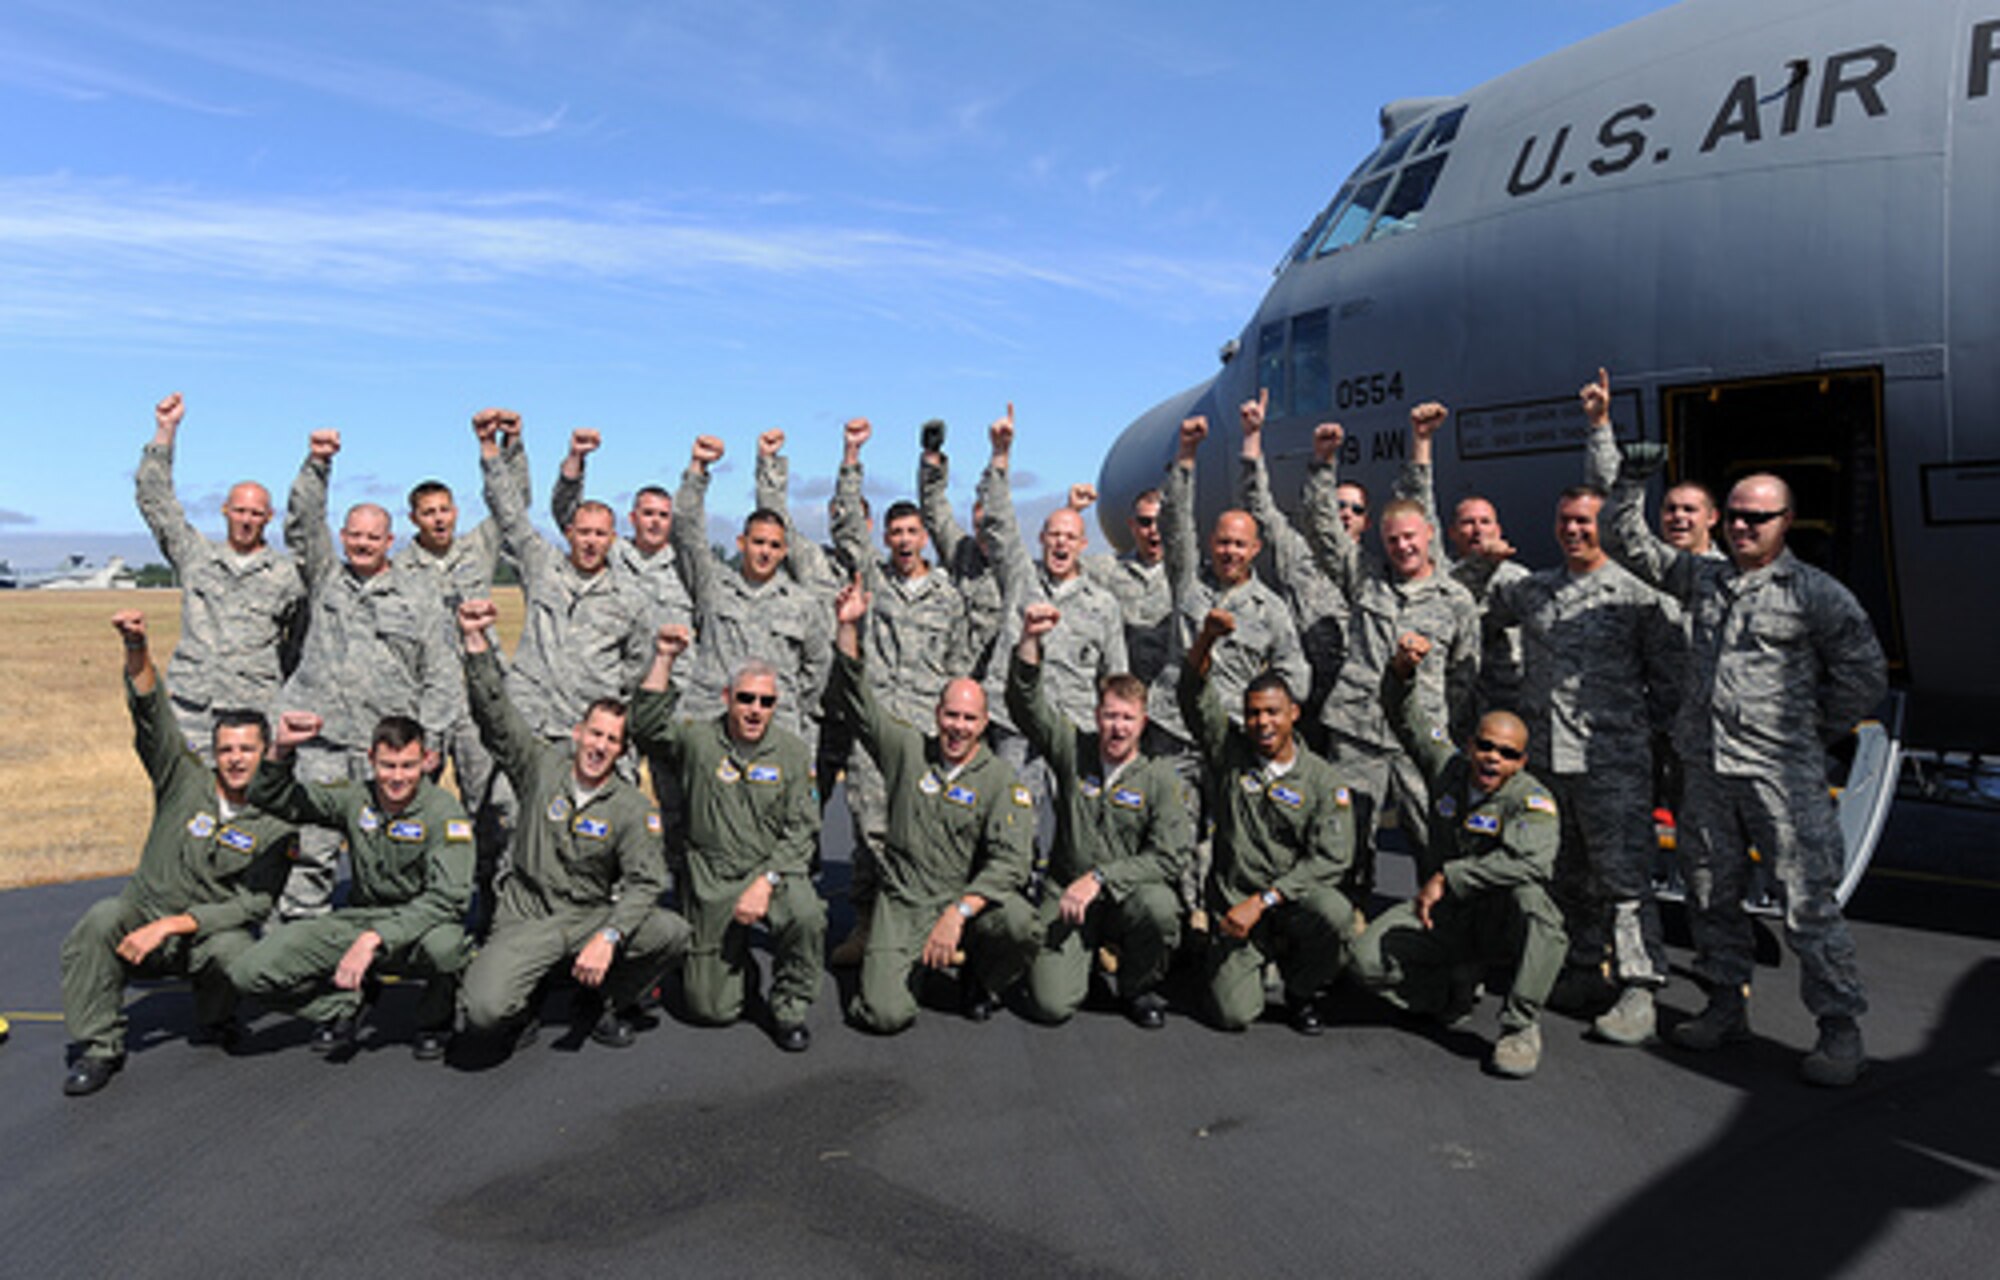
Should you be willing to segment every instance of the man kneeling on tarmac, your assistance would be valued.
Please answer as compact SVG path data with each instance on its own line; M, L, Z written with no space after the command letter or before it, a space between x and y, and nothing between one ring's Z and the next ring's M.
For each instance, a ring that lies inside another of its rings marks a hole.
M1559 912L1548 892L1560 836L1557 807L1548 790L1522 768L1527 756L1527 727L1513 714L1497 710L1482 717L1464 754L1452 750L1444 729L1432 724L1412 690L1416 671L1431 647L1423 635L1405 633L1383 677L1382 698L1388 721L1426 779L1431 820L1428 846L1418 856L1418 895L1380 915L1353 947L1354 968L1361 982L1403 1008L1436 1015L1449 1025L1470 1014L1485 964L1510 963L1515 971L1500 1016L1502 1033L1492 1052L1490 1068L1499 1075L1523 1079L1533 1074L1541 1058L1540 1011L1562 966L1567 944Z
M425 985L412 1051L420 1061L443 1057L455 1009L458 977L472 955L462 923L471 898L475 860L472 825L459 801L425 777L439 757L425 749L423 727L407 716L387 715L374 728L368 758L373 780L367 785L302 783L294 776L294 750L322 732L318 714L291 710L281 715L271 756L260 766L248 792L252 804L287 821L333 828L344 836L353 869L346 905L324 915L295 920L270 930L229 965L230 980L240 993L292 1008L317 1024L308 1046L315 1052L340 1056L350 1053L384 971L423 978Z
M591 1035L599 1043L620 1049L635 1043L641 997L687 953L690 929L682 917L657 905L667 883L659 813L637 787L617 776L616 763L624 748L627 714L624 704L605 699L590 704L568 750L544 742L507 699L501 669L486 639L498 613L491 601L467 601L459 607L470 706L483 740L514 788L521 812L510 860L496 885L497 903L491 936L463 975L462 1004L467 1032L489 1035L515 1025L523 1044L533 1036L536 1010L530 1007L545 978L570 958L570 972L586 992L601 993L604 1007Z

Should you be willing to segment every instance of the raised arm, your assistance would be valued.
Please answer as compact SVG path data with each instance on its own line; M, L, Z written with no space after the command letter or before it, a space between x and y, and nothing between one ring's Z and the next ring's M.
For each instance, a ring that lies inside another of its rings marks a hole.
M1060 610L1053 604L1043 602L1026 605L1022 615L1021 637L1011 657L1004 699L1010 716L1037 753L1050 759L1059 772L1076 762L1076 730L1069 720L1049 703L1042 689L1042 639L1061 622Z
M321 717L309 711L284 711L275 726L270 750L254 775L247 794L248 804L289 822L340 828L347 815L340 798L353 793L352 787L335 787L298 781L294 771L295 749L318 736L324 724Z
M1271 548L1279 581L1288 581L1310 569L1313 556L1311 545L1278 506L1272 494L1262 446L1263 415L1260 410L1253 424L1249 416L1242 414L1243 432L1239 466L1238 493L1240 505L1258 521L1263 541ZM1262 402L1246 402L1246 408Z
M856 580L844 585L835 600L836 633L831 674L823 701L826 719L842 719L851 727L871 757L881 764L884 758L886 736L894 731L892 723L878 705L865 673L860 627L867 614L872 600Z
M497 608L491 601L467 600L459 606L457 617L463 645L466 686L471 711L483 742L520 793L528 787L540 741L505 694L503 673L488 641L488 630L497 622Z
M1644 485L1621 478L1621 462L1610 414L1609 372L1600 368L1597 380L1585 385L1579 393L1587 421L1585 480L1609 489L1611 520L1602 526L1603 548L1617 561L1646 582L1687 604L1696 586L1696 557L1661 540L1645 522Z
M674 500L670 540L675 550L675 566L689 594L697 618L706 614L716 591L717 560L708 542L705 499L710 479L710 467L724 456L724 444L718 437L703 435L694 440L688 467L684 472Z
M184 416L184 403L179 392L164 397L155 407L156 432L145 447L135 476L136 504L167 562L177 567L188 563L201 538L188 519L174 491L172 469L178 427Z
M843 459L837 478L831 513L831 531L836 546L862 576L864 583L871 591L879 589L881 569L869 544L867 524L862 509L864 472L861 460L861 448L872 436L872 426L866 418L848 420L843 429Z
M309 585L316 585L332 572L337 562L327 521L328 489L332 462L341 445L339 431L323 429L310 433L308 454L295 478L288 500L284 529L287 546L296 555Z
M1445 728L1434 724L1415 693L1418 667L1431 652L1431 642L1422 635L1412 632L1399 637L1397 651L1385 668L1381 688L1381 697L1386 719L1406 753L1419 765L1428 787L1435 788L1442 773L1456 753Z
M520 487L503 453L499 437L508 430L519 436L520 415L504 409L488 408L475 415L471 423L479 442L484 499L504 545L521 569L524 580L531 583L546 570L548 549L532 526L528 512L531 495Z
M961 551L968 539L968 533L958 522L950 506L948 491L949 460L941 451L927 450L920 456L918 474L919 506L927 532L943 564L957 567Z
M1206 417L1196 416L1185 419L1180 425L1176 456L1163 484L1159 514L1166 572L1175 611L1184 611L1194 596L1200 566L1198 537L1194 509L1194 475L1198 449L1210 430Z
M561 465L551 491L551 513L558 530L567 530L579 505L583 500L588 456L601 446L601 433L595 429L579 428L572 431L568 451Z
M755 502L758 507L772 510L782 518L787 536L786 568L796 581L816 589L839 583L841 577L819 544L801 535L789 512L789 462L783 451L787 434L781 429L771 429L760 434L755 472Z
M1184 720L1209 769L1214 772L1222 767L1230 729L1229 718L1208 677L1213 647L1223 637L1234 632L1236 622L1229 612L1217 609L1207 614L1183 661L1176 693Z
M1033 575L1033 560L1020 529L1011 494L1010 454L1015 432L1013 405L1009 403L1005 416L989 425L991 456L977 488L982 509L981 528L995 556L995 568L1007 610L1015 610Z
M152 660L144 615L135 609L116 612L110 622L122 640L128 709L134 728L134 745L157 794L164 791L177 770L188 767L195 758L189 753Z
M1338 505L1338 454L1344 439L1344 430L1339 423L1320 423L1315 429L1313 441L1314 457L1302 494L1302 508L1308 541L1319 564L1350 601L1354 598L1360 573L1360 550L1340 520Z

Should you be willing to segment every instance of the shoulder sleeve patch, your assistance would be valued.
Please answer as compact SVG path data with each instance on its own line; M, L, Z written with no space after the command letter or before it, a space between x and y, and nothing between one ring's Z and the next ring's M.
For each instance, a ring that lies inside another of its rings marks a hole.
M649 812L645 821L647 831L656 836L662 834L663 826L661 817L658 812Z
M1549 796L1539 793L1532 793L1526 797L1524 804L1527 810L1542 813L1552 817L1557 815L1557 807L1555 801Z
M473 829L470 821L462 819L447 820L445 838L447 842L456 843L470 842L473 838Z
M1012 789L1013 802L1018 806L1024 808L1033 808L1033 800L1029 790L1024 786L1015 783Z

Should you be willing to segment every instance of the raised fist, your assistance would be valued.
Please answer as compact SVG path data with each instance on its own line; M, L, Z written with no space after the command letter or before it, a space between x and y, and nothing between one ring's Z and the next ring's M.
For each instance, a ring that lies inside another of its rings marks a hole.
M1607 425L1610 418L1610 387L1608 371L1600 366L1596 381L1585 384L1578 393L1588 422L1593 427Z
M1024 635L1038 639L1044 636L1058 625L1061 614L1057 606L1047 601L1027 604L1022 610L1023 630Z
M581 459L598 449L601 444L601 432L595 429L585 428L577 428L571 432L569 448L570 456Z
M1316 459L1323 463L1331 462L1338 453L1344 441L1344 429L1339 422L1325 422L1317 425L1314 430L1313 439L1313 446Z
M286 711L281 713L275 733L274 745L286 749L293 749L310 741L321 733L324 721L320 715L306 711Z
M863 589L858 576L843 585L835 599L837 624L858 624L868 613L872 601L870 595Z
M786 441L785 432L777 427L763 432L757 438L757 449L760 457L772 457L782 452Z
M321 429L311 432L309 438L309 454L312 459L323 462L330 462L340 450L341 444L339 431L331 429Z
M872 438L872 425L867 418L855 418L847 421L843 427L843 440L846 445L857 450Z
M466 635L483 635L485 629L497 622L498 608L491 600L469 599L460 603L457 613L458 624L461 632Z
M655 637L655 650L657 655L677 659L686 652L691 643L691 632L685 624L664 624L658 628Z
M175 391L158 402L155 407L156 429L170 434L177 429L184 415L183 395Z
M693 442L691 456L693 462L704 468L722 459L725 452L724 444L720 438L708 435L699 435Z
M1618 478L1622 480L1639 481L1648 478L1663 467L1667 459L1668 449L1664 443L1644 441L1633 441L1619 446L1621 461Z
M1004 416L989 425L989 439L993 453L1004 454L1010 450L1015 436L1015 415L1013 403L1009 402Z
M1220 609L1212 609L1204 616L1202 624L1202 635L1212 642L1233 633L1237 627L1232 612Z
M1183 420L1180 426L1178 440L1182 456L1190 456L1208 435L1209 424L1205 416L1197 415Z
M1247 434L1253 434L1262 430L1266 420L1269 400L1269 388L1260 388L1256 400L1245 400L1239 407L1239 415L1243 432Z
M1427 401L1414 406L1410 415L1410 426L1414 437L1421 440L1430 439L1443 424L1448 416L1448 410L1443 404L1433 401Z
M1098 500L1098 493L1094 485L1087 483L1075 483L1069 487L1068 507L1080 513L1086 510Z
M114 614L111 619L111 624L128 645L142 645L147 641L147 635L144 614L138 610L123 610Z
M1417 632L1406 632L1398 638L1397 649L1392 659L1392 667L1402 679L1409 679L1430 651L1431 641Z

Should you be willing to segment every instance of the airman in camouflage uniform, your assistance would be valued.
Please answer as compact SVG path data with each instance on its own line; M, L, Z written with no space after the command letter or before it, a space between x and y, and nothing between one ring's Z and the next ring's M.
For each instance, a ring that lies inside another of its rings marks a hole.
M994 549L1004 604L999 646L1009 652L1019 640L1022 608L1031 603L1052 603L1062 611L1066 624L1044 646L1044 678L1050 702L1081 730L1093 725L1098 679L1127 669L1124 626L1116 597L1087 578L1079 566L1086 538L1082 517L1066 506L1051 513L1042 527L1040 559L1031 558L1019 527L1012 501L1009 464L1014 423L1011 404L1005 417L992 424L989 434L993 452L979 485L984 541ZM991 717L996 752L1019 772L1040 810L1048 804L1049 782L1046 769L1004 712ZM989 707L1005 703L1006 662L991 661L985 680Z
M1697 971L1709 990L1706 1009L1674 1030L1677 1044L1704 1050L1748 1036L1746 994L1754 963L1753 934L1742 908L1751 845L1767 860L1784 899L1785 937L1800 961L1802 998L1819 1023L1819 1040L1801 1066L1812 1083L1839 1086L1855 1080L1866 1063L1857 1018L1866 1008L1853 942L1837 902L1845 848L1827 783L1826 747L1846 736L1886 691L1886 662L1868 617L1850 592L1831 576L1798 560L1784 544L1792 507L1790 488L1775 475L1753 475L1738 481L1728 497L1723 524L1733 560L1725 564L1664 543L1627 509L1612 526L1607 548L1630 570L1681 601L1692 622L1691 656L1674 742L1688 773L1684 831ZM1607 375L1582 390L1592 433L1600 440L1612 434Z
M848 561L858 566L863 587L873 599L866 633L867 669L875 696L888 714L914 726L929 720L946 683L972 671L966 601L948 573L933 568L923 557L927 537L920 510L908 501L891 505L884 518L884 541L890 556L880 560L866 542L868 529L863 510L861 448L872 436L872 424L859 418L844 425L844 452L831 511L835 544ZM866 949L865 933L876 884L875 857L888 828L888 802L884 781L871 756L855 742L846 762L846 791L854 828L852 875L848 890L860 941L842 950L857 964ZM823 733L839 732L831 720Z
M1519 706L1529 732L1530 766L1560 804L1562 839L1553 886L1566 920L1572 968L1607 969L1620 992L1617 1004L1594 1023L1599 1037L1617 1044L1641 1044L1654 1032L1653 994L1668 976L1652 876L1657 844L1651 821L1650 706L1672 700L1686 654L1677 612L1662 595L1604 556L1597 521L1605 499L1598 489L1581 485L1560 495L1555 533L1566 563L1494 586L1488 620L1518 626L1524 639L1524 675Z
M812 588L781 570L789 551L786 521L774 511L753 511L738 541L742 568L735 568L720 559L707 543L705 502L710 466L723 457L723 443L713 436L697 437L675 501L676 561L694 606L699 642L683 696L683 713L702 720L722 713L723 694L731 673L754 659L769 663L778 673L780 697L776 724L810 743L816 742L818 710L830 653L825 602Z
M688 1011L695 1020L716 1025L733 1022L743 1013L746 979L754 982L748 930L761 921L770 931L773 959L769 1004L774 1042L787 1051L804 1051L811 1041L805 1020L821 982L827 911L810 878L819 822L811 758L803 739L772 725L779 694L776 673L763 662L750 663L732 676L724 714L712 720L675 719L678 693L670 687L673 666L690 642L685 626L662 626L656 638L656 659L634 701L632 737L657 773L673 774L688 805L687 878L681 904L691 924L691 941L682 972Z
M1174 646L1173 601L1166 568L1164 536L1161 527L1162 494L1155 488L1134 498L1127 522L1134 549L1121 555L1091 554L1080 558L1085 575L1116 597L1125 626L1129 672L1151 688L1166 674ZM1081 515L1097 500L1095 487L1086 483L1071 485L1069 506Z
M652 654L652 604L630 576L609 570L616 521L609 507L597 502L580 502L564 530L567 554L545 541L529 521L527 497L511 479L510 468L499 447L498 430L509 411L488 411L503 416L477 418L486 502L502 532L503 542L520 567L525 613L521 633L505 677L509 702L544 742L566 742L588 706L601 699L623 700L638 685Z
M1041 638L1060 625L1060 612L1050 604L1029 604L1009 675L1008 701L1014 721L1054 773L1057 823L1050 863L1051 886L1042 899L1037 928L1040 946L1029 973L1029 996L1038 1017L1057 1023L1072 1016L1087 996L1093 957L1101 944L1119 946L1118 987L1132 1021L1149 1030L1164 1025L1166 1002L1156 991L1181 936L1176 886L1191 858L1194 837L1181 781L1170 763L1142 754L1140 746L1146 726L1147 687L1133 675L1116 675L1104 682L1093 732L1081 733L1041 695Z
M293 558L268 546L263 533L272 513L269 494L261 485L245 481L232 487L222 509L230 533L222 544L206 539L193 528L174 493L172 471L175 440L185 407L177 392L156 405L156 435L145 448L136 473L136 503L164 557L175 570L183 589L180 636L168 668L173 712L187 746L208 762L213 712L232 708L270 712L292 661L307 589Z
M430 573L447 614L446 629L455 630L455 610L466 599L491 599L503 550L500 524L490 515L464 535L457 530L458 510L452 490L440 481L428 480L414 486L409 496L410 520L417 534L392 555L392 563L402 571ZM473 722L461 679L450 680L455 711L444 749L451 762L459 795L473 816L476 851L475 879L483 915L490 912L492 879L505 847L507 822L500 806L493 802L494 764ZM498 416L500 450L525 506L531 499L530 477L517 414L501 410L484 410L480 416Z
M287 821L335 828L345 836L354 874L345 906L321 916L274 927L229 965L230 982L243 994L292 1008L317 1024L309 1047L320 1053L344 1052L353 1046L370 985L384 972L416 976L425 982L413 1049L420 1060L442 1057L456 1006L457 978L472 956L462 922L474 886L473 827L459 801L424 777L425 765L436 757L425 749L421 726L407 717L387 717L376 727L368 755L374 779L370 785L303 783L294 774L292 751L321 733L318 715L290 711L281 720L271 756L260 766L248 792L251 804Z
M407 716L422 724L430 747L442 745L459 705L453 689L458 667L434 576L396 568L388 557L393 538L388 512L372 504L358 504L347 511L340 536L345 559L336 559L326 522L327 491L332 460L340 446L338 432L323 430L312 434L309 453L294 483L286 514L286 540L298 555L309 590L309 620L299 663L280 695L280 709L311 711L323 718L319 736L298 748L297 772L305 783L367 782L368 747L375 725L387 715ZM279 915L286 920L323 914L329 909L340 844L339 833L316 825L301 832L300 855L279 904Z
M918 482L919 504L928 537L937 550L939 566L947 572L967 604L967 651L971 657L970 673L974 679L984 680L993 666L993 653L1001 626L1003 610L1002 592L997 572L997 553L989 551L990 539L981 519L982 509L976 500L973 513L976 535L969 535L954 517L948 498L949 460L939 449L926 449L920 456ZM934 419L924 427L927 432L934 428L941 447L945 424Z
M1462 498L1455 507L1452 524L1446 531L1439 520L1433 464L1434 435L1445 419L1442 415L1411 418L1411 456L1399 475L1394 496L1420 502L1433 528L1432 547L1442 569L1469 593L1481 615L1482 645L1477 701L1480 711L1496 709L1522 711L1522 638L1519 626L1492 618L1488 609L1495 591L1526 578L1528 569L1508 558L1513 550L1506 542L1494 505L1484 497L1473 495ZM1436 533L1443 529L1458 555L1452 555Z
M830 715L847 719L882 771L888 786L890 818L878 861L881 882L873 906L857 995L847 1012L861 1028L885 1034L901 1031L914 1020L922 971L959 967L964 1013L977 1022L991 1017L994 993L1003 992L1021 978L1036 951L1034 912L1024 896L1030 875L1032 801L1012 769L982 744L986 720L983 689L966 677L948 683L934 711L935 733L928 735L890 715L874 698L858 632L868 604L859 586L850 583L837 599L838 641L827 703Z
M225 976L230 960L253 944L252 928L267 915L288 871L296 837L292 825L248 805L246 792L269 737L260 712L226 711L211 728L212 769L184 746L167 691L151 661L143 616L132 610L111 619L124 640L126 701L134 724L136 748L154 789L154 815L137 869L118 895L94 902L69 933L60 952L64 1019L76 1051L62 1087L72 1097L95 1093L124 1062L123 985L134 976L186 974L193 984L198 1034L210 1041L227 1041L236 994Z
M1345 628L1348 611L1339 588L1314 555L1310 543L1277 504L1273 495L1262 447L1265 401L1261 395L1259 401L1247 402L1240 411L1243 428L1237 500L1259 524L1262 542L1272 550L1276 589L1288 605L1310 673L1310 686L1299 692L1309 734L1317 744L1324 739L1319 717L1336 679L1346 647ZM1362 549L1364 560L1376 557L1371 547ZM1359 516L1365 528L1365 507ZM1341 501L1354 502L1352 494Z
M1183 718L1195 736L1211 787L1215 826L1215 854L1206 885L1207 910L1217 923L1210 940L1208 984L1214 1016L1223 1029L1242 1030L1262 1014L1265 1000L1262 972L1266 962L1275 959L1282 977L1292 1026L1302 1034L1320 1034L1317 994L1337 976L1346 959L1345 931L1355 909L1338 886L1352 858L1355 834L1352 794L1333 766L1310 751L1295 732L1301 709L1281 680L1268 673L1251 681L1243 694L1241 727L1233 725L1207 677L1212 649L1234 624L1220 609L1207 615L1182 664L1178 690Z
M1487 963L1512 963L1514 973L1500 1015L1501 1034L1489 1063L1497 1074L1520 1078L1535 1072L1541 1055L1540 1010L1561 967L1566 946L1560 915L1547 890L1557 854L1560 823L1556 801L1523 766L1529 744L1527 727L1512 713L1497 709L1481 718L1464 755L1453 750L1442 726L1432 720L1413 691L1414 677L1431 645L1413 632L1405 636L1383 677L1382 697L1387 717L1424 774L1433 821L1418 860L1419 891L1414 900L1383 912L1354 945L1355 971L1360 980L1405 1007L1453 1021L1470 1012L1478 975Z
M1347 648L1339 675L1322 711L1331 757L1357 795L1356 869L1347 886L1359 906L1374 887L1374 836L1382 805L1396 802L1402 831L1413 848L1422 848L1428 840L1423 779L1397 742L1378 702L1381 674L1403 633L1416 632L1430 639L1442 653L1418 672L1417 693L1433 723L1468 728L1478 671L1480 636L1476 606L1462 587L1434 568L1428 554L1431 528L1418 503L1392 502L1382 511L1379 527L1386 559L1371 566L1339 517L1335 460L1343 435L1339 424L1322 424L1314 431L1315 460L1302 495L1308 531L1315 553L1348 602Z
M465 672L474 718L523 807L514 847L499 881L493 932L462 977L460 1002L468 1031L487 1035L536 1016L531 1001L541 982L564 962L586 991L600 993L605 1005L591 1036L608 1047L627 1047L635 1041L639 1001L687 951L690 931L684 918L657 905L667 881L658 811L616 769L625 747L626 709L611 698L593 702L580 716L567 749L553 745L513 707L487 638L497 611L490 601L462 604L458 618L465 648Z

